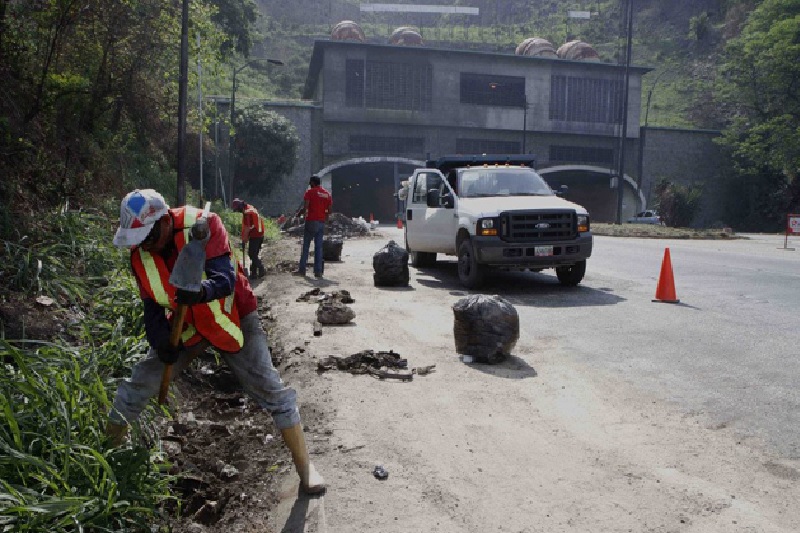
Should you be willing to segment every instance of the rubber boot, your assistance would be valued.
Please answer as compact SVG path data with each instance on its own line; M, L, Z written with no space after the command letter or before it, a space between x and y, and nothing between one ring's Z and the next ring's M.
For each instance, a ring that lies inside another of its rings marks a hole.
M117 447L121 446L124 442L127 435L128 429L128 425L119 424L108 422L106 429L106 433L112 446Z
M302 425L298 424L289 428L281 430L282 436L291 453L296 469L301 481L301 486L307 494L318 494L323 492L326 488L324 480L310 461L304 437Z

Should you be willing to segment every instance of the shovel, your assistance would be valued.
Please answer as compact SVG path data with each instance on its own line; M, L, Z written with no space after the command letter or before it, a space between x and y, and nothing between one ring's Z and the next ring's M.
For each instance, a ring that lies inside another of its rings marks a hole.
M178 289L195 292L202 291L201 283L205 264L205 248L209 235L208 218L211 202L207 202L201 215L191 229L190 242L183 247L176 261L169 279L169 283ZM174 348L178 347L186 315L187 305L178 303L172 322L169 343ZM167 396L172 373L172 364L165 364L160 385L158 400L161 405L166 403Z

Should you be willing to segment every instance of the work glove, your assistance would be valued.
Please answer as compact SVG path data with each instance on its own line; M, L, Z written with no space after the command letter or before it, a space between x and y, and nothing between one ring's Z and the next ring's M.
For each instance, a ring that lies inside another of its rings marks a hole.
M166 365L172 365L177 361L182 351L182 346L173 347L167 340L156 349L158 358Z
M201 285L200 291L190 291L182 289L177 289L176 298L176 303L184 305L193 305L201 303L204 301L205 293L204 289Z

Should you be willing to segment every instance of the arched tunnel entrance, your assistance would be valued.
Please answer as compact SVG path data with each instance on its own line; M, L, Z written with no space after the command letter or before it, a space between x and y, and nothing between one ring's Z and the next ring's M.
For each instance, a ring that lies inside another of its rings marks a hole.
M618 190L610 187L610 183L612 171L606 168L585 166L563 166L557 167L540 168L536 171L545 179L552 189L557 190L563 185L567 185L569 189L565 198L586 208L589 212L593 222L615 223L616 219L618 196ZM633 179L626 175L624 181L622 215L623 222L639 210L644 208L644 200Z
M328 166L317 173L323 177L323 183L332 193L335 211L350 217L362 217L367 221L371 215L380 222L394 222L399 211L401 211L396 194L401 182L409 177L415 169L425 165L423 161L388 157L386 158L371 158L351 159Z
M409 177L415 169L425 165L424 161L391 157L352 158L332 164L317 172L323 179L323 185L332 192L335 211L350 217L362 217L367 221L371 214L377 221L392 222L401 210L396 194L401 182ZM562 184L570 187L565 199L584 206L589 212L593 221L611 223L616 222L617 189L610 188L611 170L601 167L572 165L541 168L537 170L554 190L558 190ZM626 175L624 182L623 212L621 217L625 220L639 210L646 208L644 198L631 177Z

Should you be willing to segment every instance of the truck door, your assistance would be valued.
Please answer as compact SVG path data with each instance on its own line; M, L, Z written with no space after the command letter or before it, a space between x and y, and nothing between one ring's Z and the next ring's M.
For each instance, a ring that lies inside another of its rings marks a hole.
M416 251L431 251L430 232L426 222L428 210L427 201L427 193L431 188L438 189L439 185L442 180L441 174L435 170L420 172L415 175L411 184L406 205L406 237L409 247Z
M448 230L443 226L450 220L457 220L453 217L455 210L442 207L429 207L427 202L428 192L433 189L441 192L444 180L441 174L437 169L418 173L410 185L409 195L406 205L406 238L411 249L421 252L441 252L452 247L453 236L452 229Z

